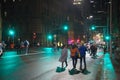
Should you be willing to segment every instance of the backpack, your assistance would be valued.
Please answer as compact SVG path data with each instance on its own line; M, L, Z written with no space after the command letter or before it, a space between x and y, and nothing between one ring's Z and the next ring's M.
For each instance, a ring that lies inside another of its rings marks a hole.
M28 44L28 42L26 40L24 43L24 46L27 46Z

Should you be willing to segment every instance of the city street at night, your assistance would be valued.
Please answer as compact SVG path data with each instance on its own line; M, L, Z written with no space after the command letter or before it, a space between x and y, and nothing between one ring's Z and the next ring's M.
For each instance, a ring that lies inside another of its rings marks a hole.
M0 0L0 80L120 80L120 0Z
M72 64L71 59L72 58L68 57L68 67L64 70L66 71L60 72L56 72L57 67L60 67L61 65L61 64L58 60L60 56L60 50L54 52L52 48L42 48L35 50L34 49L29 51L31 52L26 55L27 54L18 54L14 51L10 52L12 51L5 52L1 59L0 60L0 79L3 80L84 80L100 80L101 77L102 79L102 68L101 68L103 64L103 52L102 50L98 50L97 57L95 59L91 57L89 53L87 53L87 71L84 73L81 72L77 74L71 75L68 71L72 69ZM78 71L79 69L79 60L78 58L77 69ZM112 80L114 79L110 79L108 80Z

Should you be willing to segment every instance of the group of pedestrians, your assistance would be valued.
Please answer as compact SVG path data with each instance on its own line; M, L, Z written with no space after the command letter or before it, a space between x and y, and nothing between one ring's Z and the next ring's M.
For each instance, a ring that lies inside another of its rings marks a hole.
M22 41L18 40L18 41L12 44L12 48L11 45L9 45L3 41L4 42L0 42L0 58L3 54L3 52L4 52L6 48L9 48L7 47L5 46L10 46L12 50L13 49L16 49L17 53L21 53L24 49L26 55L28 52L29 46L30 44L28 40Z
M17 53L22 53L20 52L25 51L25 54L29 53L28 52L29 46L30 44L28 40L22 41L18 40L16 43L16 46L15 47L17 51Z
M80 61L80 63L79 61L80 65L79 69L82 70L86 70L87 69L86 64L86 55L87 47L83 44L85 43L80 43L82 44L78 47L77 45L73 44L71 45L70 52L70 56L72 60L72 63L73 69L76 69L77 61L79 57ZM64 62L67 68L68 64L67 61L68 53L68 49L66 45L63 45L62 52L61 50L61 55L59 59L59 60L62 64L62 69L64 66ZM84 64L84 65L81 64L85 63ZM84 66L84 67L83 68L83 66Z

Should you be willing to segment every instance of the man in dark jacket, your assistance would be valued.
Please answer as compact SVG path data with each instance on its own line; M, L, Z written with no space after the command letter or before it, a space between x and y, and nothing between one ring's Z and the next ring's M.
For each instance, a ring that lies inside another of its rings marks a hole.
M97 48L95 44L94 44L89 48L91 49L91 53L90 56L94 55L92 56L95 57L97 52Z
M86 70L86 53L87 49L84 45L83 43L78 49L79 49L80 55L80 70L82 70L82 60L84 63L84 70Z

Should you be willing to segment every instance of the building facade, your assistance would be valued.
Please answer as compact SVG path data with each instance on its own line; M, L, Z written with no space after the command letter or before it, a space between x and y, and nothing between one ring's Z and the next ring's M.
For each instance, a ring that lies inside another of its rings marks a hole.
M14 40L15 41L20 38L22 40L28 39L31 43L35 43L39 42L43 45L47 45L53 43L54 41L56 42L60 41L59 42L67 43L67 40L75 40L79 39L82 40L86 40L92 35L89 35L90 31L89 30L90 26L94 24L94 25L99 26L107 26L104 29L100 27L97 28L99 32L106 32L108 28L108 33L109 31L108 26L109 28L109 0L89 0L91 1L86 0L82 1L80 5L73 5L73 2L76 0L62 0L58 1L54 0L50 1L46 0L34 0L36 1L30 0L1 0L1 9L0 7L1 13L0 21L1 27L1 32L2 34L1 39L6 41L7 40ZM112 4L112 31L113 35L117 35L113 33L115 33L119 34L120 28L119 30L120 24L120 11L119 0L111 0L113 1ZM10 29L13 29L15 32L14 37L9 35L9 33L8 33ZM54 36L53 37L52 41L48 40L47 37L48 34L52 34ZM69 30L64 32L63 27L65 25L69 26Z
M78 8L74 6L73 5L71 0L71 2L67 0L65 2L64 0L58 1L54 0L50 1L46 0L34 0L36 1L30 0L2 0L2 4L1 13L3 22L2 23L2 40L8 40L14 39L14 41L15 41L20 38L22 40L28 39L31 43L34 43L39 42L43 45L46 45L50 43L51 42L47 39L47 35L50 33L53 33L51 34L56 35L56 39L52 39L65 43L66 43L69 38L72 39L77 39L78 37L82 37L84 29L82 24L83 20L81 14L79 6ZM15 31L14 38L9 35L8 33L10 29L12 29ZM62 27L67 24L69 28L69 31L67 32L63 31ZM68 33L72 33L72 35L68 35Z

